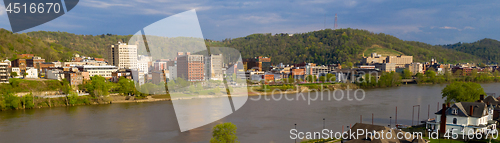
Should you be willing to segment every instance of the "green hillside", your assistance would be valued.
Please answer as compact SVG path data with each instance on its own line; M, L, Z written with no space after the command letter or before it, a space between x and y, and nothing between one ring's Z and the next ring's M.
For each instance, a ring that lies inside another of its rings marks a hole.
M363 53L367 58L369 55L370 57L371 53L375 53L379 54L383 56L395 56L402 55L402 53L393 49L387 48L382 47L378 45L373 45L373 46L366 49Z
M458 51L444 48L440 46L435 46L420 42L401 40L393 36L381 33L377 34L365 30L349 29L339 29L335 30L328 29L311 32L291 35L285 34L254 34L244 37L232 39L227 39L220 42L211 42L210 45L222 45L235 48L241 51L243 58L248 58L258 56L267 56L272 57L272 63L299 63L304 61L322 64L328 64L340 62L359 62L367 49L375 45L379 46L385 50L394 53L400 53L413 56L415 61L420 62L428 61L433 58L446 63L465 62L480 62L483 60L476 56Z
M89 56L101 58L106 58L106 48L113 44L120 42L128 41L128 39L133 35L124 35L126 36L109 34L95 35L97 36L91 35L79 35L71 33L63 32L38 31L37 31L35 32L30 32L26 33L27 36L38 38L46 42L59 44L72 50L77 51L79 54Z
M447 45L443 45L443 47L470 54L475 55L479 57L484 61L487 63L500 63L500 41L486 38L472 43L459 43Z
M231 47L239 50L244 58L249 58L257 56L265 56L272 57L273 64L282 63L290 64L304 62L312 62L320 64L330 64L340 62L359 62L363 55L368 56L372 52L376 52L383 55L409 55L414 56L414 60L418 62L428 61L433 58L441 62L449 63L464 62L485 62L489 60L482 57L481 53L464 52L441 46L436 46L414 41L407 41L401 40L393 36L380 33L373 33L365 30L351 29L339 29L335 30L328 29L312 32L296 34L290 36L287 34L254 34L244 37L219 41L205 40L205 44L211 47ZM36 54L43 57L49 61L58 60L67 60L75 53L89 56L106 58L106 50L109 46L118 42L127 42L133 35L115 35L111 34L93 35L80 35L64 32L53 32L41 31L16 34L0 28L0 57L14 58L14 54L29 53ZM150 43L150 46L161 47L179 47L179 45L164 45L175 39L169 39L169 40L158 38L156 43ZM496 51L490 50L491 59L495 59L500 51ZM176 40L185 41L193 41L187 38L176 39ZM151 51L154 53L161 53L166 51ZM199 47L198 44L190 47ZM493 44L499 43L493 40ZM236 56L236 54L231 54L231 56Z
M31 37L26 34L14 34L10 31L0 28L0 59L4 59L6 58L12 60L17 59L17 54L34 54L42 57L46 59L46 61L65 60L70 59L75 51L74 51L59 44L47 42L39 39Z

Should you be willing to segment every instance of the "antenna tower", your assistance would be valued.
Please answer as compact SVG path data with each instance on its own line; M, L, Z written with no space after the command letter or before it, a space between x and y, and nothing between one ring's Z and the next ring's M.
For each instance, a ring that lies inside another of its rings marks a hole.
M335 29L339 28L338 27L337 22L337 14L335 14L334 28Z

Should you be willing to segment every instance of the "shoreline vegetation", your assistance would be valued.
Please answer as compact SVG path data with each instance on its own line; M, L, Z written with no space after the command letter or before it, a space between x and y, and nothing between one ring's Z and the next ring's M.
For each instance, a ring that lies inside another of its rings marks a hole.
M0 110L6 110L27 109L47 107L56 107L121 103L146 102L181 100L207 98L213 98L228 97L227 92L238 91L238 88L233 89L231 88L226 91L222 91L217 87L211 90L203 90L203 88L196 90L191 89L192 85L187 89L161 95L153 94L147 94L165 87L164 85L147 84L136 89L133 81L128 79L122 78L117 83L107 82L103 77L95 76L77 88L90 94L89 95L79 96L73 89L67 81L47 80L33 79L35 80L21 79L10 79L10 84L0 84ZM395 72L385 72L378 78L370 74L353 78L353 82L349 81L345 83L327 82L325 77L318 77L319 81L313 82L309 76L303 81L294 79L286 81L280 81L271 83L248 86L246 95L251 96L265 96L277 94L293 94L301 92L318 92L326 90L344 90L348 88L353 89L366 89L392 87L396 87L402 85L402 79L414 79L413 83L425 85L442 84L451 83L455 81L483 83L499 82L500 78L498 72L491 73L485 72L481 73L473 72L469 75L459 75L446 72L443 74L437 74L431 70L423 75L419 73L413 76L405 70L402 75ZM168 83L170 87L185 87L190 86L188 82L180 81L177 83ZM42 95L48 93L55 94L60 93L60 96L55 98L45 98L52 95ZM230 96L237 96L242 93L234 93ZM332 82L336 77L330 77ZM201 88L197 84L195 88Z

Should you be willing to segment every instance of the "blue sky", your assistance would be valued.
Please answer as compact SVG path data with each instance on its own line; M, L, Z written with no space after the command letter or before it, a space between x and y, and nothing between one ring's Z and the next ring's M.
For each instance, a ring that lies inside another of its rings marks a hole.
M68 13L56 19L42 25L21 32L25 32L42 30L47 31L63 31L71 33L96 35L109 33L123 35L133 34L145 26L172 15L193 9L196 9L204 37L210 39L217 40L240 37L255 33L300 33L324 29L324 22L326 14L326 28L333 28L335 12L338 16L338 28L348 28L365 29L373 32L390 34L404 40L419 41L432 44L447 44L459 42L473 42L485 38L500 39L499 29L500 17L500 1L485 0L481 1L460 0L438 1L380 0L309 0L305 1L291 0L258 0L254 1L236 0L80 0L79 4ZM0 28L11 29L3 3L1 3L0 14Z

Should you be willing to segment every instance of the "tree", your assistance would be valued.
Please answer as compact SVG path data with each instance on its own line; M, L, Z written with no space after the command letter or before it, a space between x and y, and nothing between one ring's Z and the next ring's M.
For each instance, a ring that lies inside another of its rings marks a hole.
M120 94L121 93L123 94L121 95L125 95L134 94L136 92L135 83L133 80L128 79L124 77L120 77L119 82L118 80L119 89L118 89Z
M320 76L319 78L319 82L320 81L323 83L327 82L327 77L325 76Z
M96 75L96 76L91 77L91 81L87 82L84 86L87 91L91 95L94 97L103 96L105 96L109 94L110 85L107 83L105 78L101 76Z
M480 96L481 95L485 95L484 89L482 88L480 84L471 82L458 82L458 81L450 84L445 87L442 91L442 99L446 98L446 102L473 102L479 100Z
M18 72L11 72L11 77L14 77L12 78L19 76L17 73Z
M217 85L213 90L213 92L216 94L214 95L219 95L220 93L220 89Z
M444 78L446 82L451 82L453 79L453 75L449 69L450 68L445 68L444 73Z
M210 141L210 143L240 143L237 140L236 132L237 128L235 125L230 122L226 122L228 123L223 123L215 126L213 129L213 137Z
M326 76L328 82L335 82L336 80L336 76L334 74L328 73Z
M418 84L423 83L425 80L425 76L423 74L419 73L417 73L416 76L416 80Z
M314 75L309 75L307 76L306 77L306 81L311 83L316 81L316 76Z
M431 68L427 70L426 69L425 74L426 78L428 82L436 83L436 73L433 68Z
M71 85L70 85L69 81L65 80L64 79L62 83L63 85L62 90L65 94L69 94L72 89Z
M403 74L403 78L406 79L411 79L412 78L412 74L410 70L406 69L404 69Z
M77 93L72 91L72 93L71 91L67 97L68 103L69 105L73 105L77 103L78 99L78 95Z
M34 102L32 93L22 96L21 101L22 106L23 104L23 108L25 108L30 109L34 107Z

